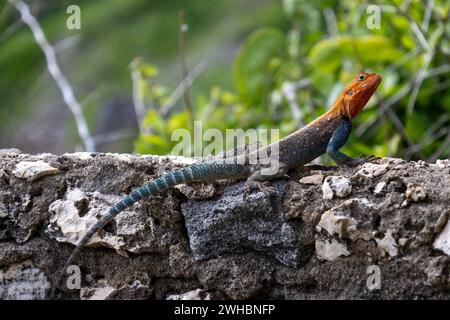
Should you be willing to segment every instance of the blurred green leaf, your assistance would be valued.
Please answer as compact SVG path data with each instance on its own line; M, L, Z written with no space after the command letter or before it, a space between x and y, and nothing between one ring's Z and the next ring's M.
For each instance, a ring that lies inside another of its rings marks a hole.
M406 132L410 138L414 141L419 141L423 134L429 126L430 124L425 117L417 113L412 113L411 115L406 118L406 123L405 128Z
M358 37L344 36L323 40L311 48L309 55L309 61L314 67L319 69L323 72L330 73L335 72L338 67L340 67L345 59L352 59L356 61L361 58L363 63L378 63L395 62L401 55L401 51L398 50L393 42L387 37L379 35L366 35Z
M242 47L237 56L235 62L234 72L237 90L241 100L246 103L251 104L257 104L262 101L265 89L271 81L273 75L279 65L279 59L282 59L286 49L286 43L284 34L279 30L272 28L265 28L258 30L251 34Z
M157 75L158 73L158 68L150 64L146 63L147 64L144 64L139 67L139 71L141 72L144 77L153 77Z
M189 113L186 111L182 111L171 116L168 121L166 131L169 133L173 132L174 130L182 128L186 129L188 127L187 125L189 122Z
M143 125L147 127L153 128L159 131L164 131L165 126L165 122L162 118L159 113L153 110L149 110L146 115L146 116L143 121Z

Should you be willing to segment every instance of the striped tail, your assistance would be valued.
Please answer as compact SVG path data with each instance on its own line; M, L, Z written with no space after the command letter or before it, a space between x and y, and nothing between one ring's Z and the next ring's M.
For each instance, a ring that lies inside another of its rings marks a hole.
M249 175L249 168L242 164L207 162L198 164L171 172L152 181L133 191L114 206L93 226L79 242L64 266L62 272L65 273L68 267L81 249L95 234L121 212L143 198L159 193L179 184L192 182L207 181L219 179L234 178L241 178Z

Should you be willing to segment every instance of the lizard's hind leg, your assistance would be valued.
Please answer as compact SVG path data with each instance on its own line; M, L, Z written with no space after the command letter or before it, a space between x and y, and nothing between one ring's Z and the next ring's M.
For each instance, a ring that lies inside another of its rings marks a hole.
M244 197L248 195L252 190L257 189L263 192L267 196L272 196L277 194L276 189L271 185L270 180L276 178L285 176L289 168L286 164L282 163L278 163L278 165L276 168L272 167L264 167L256 168L254 172L247 178L245 185L245 190Z

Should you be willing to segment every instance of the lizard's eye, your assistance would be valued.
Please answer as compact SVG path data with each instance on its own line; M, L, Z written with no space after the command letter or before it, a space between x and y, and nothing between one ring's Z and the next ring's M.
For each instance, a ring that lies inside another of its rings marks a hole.
M353 89L351 89L346 93L351 96L352 96L354 92Z
M365 80L365 76L361 74L360 74L357 79L360 81L361 81Z

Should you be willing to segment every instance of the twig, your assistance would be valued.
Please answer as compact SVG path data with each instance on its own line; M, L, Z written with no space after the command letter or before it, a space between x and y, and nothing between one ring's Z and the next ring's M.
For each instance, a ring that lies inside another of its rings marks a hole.
M411 1L412 0L404 0L401 5L401 9L403 10L407 10L409 8Z
M428 30L429 24L431 16L432 10L434 6L434 0L428 0L427 3L424 16L421 27L426 33Z
M332 8L325 8L323 11L323 13L325 20L327 31L330 37L334 37L338 35L337 21L335 13Z
M399 101L405 96L407 95L410 90L410 86L409 84L405 84L397 93L388 99L382 98L379 103L382 112L380 113L382 114L386 113L388 108L389 108L393 105ZM377 119L375 118L370 121L367 121L356 130L356 135L360 136L376 123Z
M12 8L8 2L5 2L5 4L0 12L0 26L5 22Z
M130 129L121 129L123 130L118 130L105 133L101 134L95 136L95 141L97 146L103 144L113 141L114 141L134 136L135 133Z
M422 134L421 140L425 140L429 138L430 136L434 134L434 132L438 130L450 119L450 115L448 114L443 114L427 129L423 135Z
M417 153L420 151L429 144L436 141L449 132L449 128L439 128L436 133L432 134L427 137L421 139L420 143L413 145L407 149L403 157L407 160L409 160L413 154Z
M61 92L64 100L69 109L72 113L74 117L78 133L83 143L85 150L89 152L95 152L95 141L91 136L85 119L82 112L82 109L75 97L72 88L61 71L56 59L56 56L53 48L49 43L46 38L41 27L38 22L30 12L28 5L21 0L7 0L20 12L22 21L29 26L37 43L41 48L44 53L47 63L47 67L49 72L52 76Z
M184 36L187 31L188 26L185 24L184 17L184 12L180 10L179 15L179 49L180 59L182 70L182 75L183 79L188 77L188 69L186 60L185 49L185 40ZM190 122L192 126L195 119L195 113L193 107L190 91L190 87L183 82L182 82L185 87L183 91L184 101L190 117Z
M58 53L78 44L81 40L81 36L79 35L75 35L66 38L59 42L53 45L55 52Z
M136 58L132 63L131 71L132 85L132 98L137 122L140 134L144 134L143 130L142 121L144 119L146 111L146 107L142 95L140 91L140 87L143 80L142 75L138 67L140 59Z
M407 95L411 90L414 79L413 79L407 83L399 90L398 90L396 94L392 96L388 99L381 100L380 105L382 113L387 112L387 110ZM431 78L450 71L450 65L442 65L438 67L428 70L425 75L425 79ZM356 135L360 136L366 131L370 129L377 121L375 117L373 120L367 121L363 124L356 130Z
M420 45L425 51L429 51L431 49L422 31L415 20L405 11L407 9L400 8L395 2L391 2L395 8L396 8L398 13L405 17L410 23L411 27L411 29L415 35Z
M450 66L449 64L445 64L438 67L431 69L430 68L426 74L425 78L429 78L445 73L450 72Z
M385 106L383 102L380 104L382 105L382 109L386 111L387 114L398 131L408 146L412 146L413 142L409 137L407 134L405 129L401 121L397 115L393 111L390 106Z
M9 26L0 34L0 43L6 40L13 34L18 31L22 27L23 23L21 19L18 20Z
M381 112L380 114L382 115L386 114L390 118L392 122L403 139L408 146L412 146L414 144L407 134L405 129L401 121L396 114L392 111L391 106L404 97L410 90L410 85L406 84L402 89L397 92L397 94L387 100L383 99L384 98L379 98L379 103ZM365 123L358 128L356 132L357 135L360 136L365 132L371 128L377 121L376 117L374 119ZM379 97L379 93L375 96Z
M444 152L450 150L448 149L450 146L450 129L448 129L448 133L446 138L439 148L436 151L429 159L430 162L435 162Z
M169 97L165 104L161 107L160 112L161 116L164 118L169 114L176 105L176 104L183 96L187 88L191 87L196 78L206 69L207 65L207 61L201 61L195 66L179 84Z
M408 102L407 109L407 115L411 115L414 108L415 103L421 86L425 78L426 72L434 56L434 50L432 50L426 54L426 56L424 64L417 74L413 82L413 84L410 97Z
M444 26L439 26L433 33L430 38L431 38L430 44L431 42L430 50L426 53L424 65L422 67L419 71L415 80L411 95L408 104L407 110L409 115L411 114L420 88L425 77L430 64L434 57L440 38L444 32Z
M440 83L435 87L433 89L430 93L430 95L432 95L440 91L442 91L448 89L450 86L450 79L449 79L445 81Z
M388 66L389 71L392 72L396 70L406 63L409 62L420 53L420 49L416 48L414 48L414 49L408 52L401 57L393 64Z
M292 117L297 127L300 127L304 125L303 120L303 115L297 102L297 90L302 89L311 85L310 79L302 79L294 83L289 82L283 83L281 90L287 101L291 110Z

